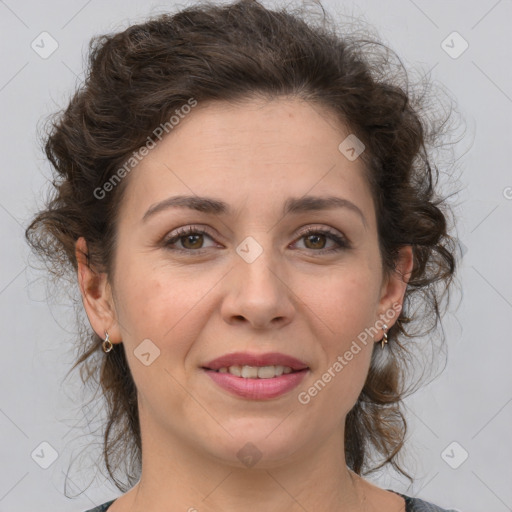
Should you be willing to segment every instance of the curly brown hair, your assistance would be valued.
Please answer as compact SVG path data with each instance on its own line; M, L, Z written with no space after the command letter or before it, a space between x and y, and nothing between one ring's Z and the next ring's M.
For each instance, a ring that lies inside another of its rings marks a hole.
M414 351L408 339L430 333L440 325L441 315L456 270L455 239L449 235L448 220L451 210L446 198L437 194L439 170L432 162L432 153L445 130L450 113L442 120L426 93L430 83L423 76L418 94L396 54L376 39L353 32L338 33L339 25L323 10L320 22L306 19L307 10L269 10L254 0L241 0L230 5L219 6L203 3L172 14L161 14L114 34L98 36L91 40L87 75L64 110L52 118L44 140L46 155L55 170L50 197L26 229L26 237L35 252L43 257L52 273L58 277L77 273L75 245L80 236L87 240L89 266L112 276L116 236L117 216L128 178L122 181L101 199L97 192L170 116L193 97L200 104L212 101L234 102L256 96L270 99L283 96L293 96L328 108L366 145L363 159L377 214L379 242L384 272L393 272L398 250L406 244L413 247L414 263L399 318L388 333L389 341L386 352L374 351L367 380L355 406L347 415L345 433L346 463L357 474L372 472L388 463L412 481L411 477L400 465L398 455L404 444L407 426L402 407L408 388L407 370L411 367ZM136 389L121 344L117 344L106 358L101 351L101 338L89 327L78 337L76 366L84 383L96 378L108 415L103 435L103 458L112 481L123 493L138 480L141 462L141 440ZM126 485L115 476L123 462L128 481Z

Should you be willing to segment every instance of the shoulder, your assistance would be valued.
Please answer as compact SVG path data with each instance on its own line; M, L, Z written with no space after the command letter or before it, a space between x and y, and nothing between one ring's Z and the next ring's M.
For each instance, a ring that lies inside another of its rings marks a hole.
M110 500L112 501L109 501L92 509L90 509L84 512L106 512L109 507L115 500Z
M425 501L421 499L408 496L389 489L387 489L396 494L398 494L404 498L406 505L406 512L461 512L454 509L446 509L432 503Z

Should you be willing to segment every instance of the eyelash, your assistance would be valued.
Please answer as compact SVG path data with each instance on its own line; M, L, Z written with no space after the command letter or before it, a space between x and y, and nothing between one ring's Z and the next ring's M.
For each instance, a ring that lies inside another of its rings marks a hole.
M297 241L305 237L312 235L324 235L326 236L338 244L338 246L330 249L319 249L321 250L309 249L309 250L322 255L337 252L342 250L346 250L352 248L346 239L335 232L325 228L309 228L302 232L297 240ZM200 249L182 249L169 247L184 237L192 235L206 235L213 239L213 238L205 229L194 226L187 226L189 227L180 228L175 232L173 236L164 241L164 245L167 249L183 253L189 253L202 254L210 248Z

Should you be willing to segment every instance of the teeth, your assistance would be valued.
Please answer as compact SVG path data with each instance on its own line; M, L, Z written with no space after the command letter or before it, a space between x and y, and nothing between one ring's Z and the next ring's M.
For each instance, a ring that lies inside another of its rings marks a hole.
M246 378L251 378L253 379L258 377L258 369L257 367L247 366L242 366L241 371L241 377Z
M236 376L241 377L241 367L239 366L232 366L228 368L229 373Z
M255 379L256 378L265 379L277 377L283 374L288 374L294 371L290 367L278 365L274 366L267 366L259 367L246 365L242 366L234 365L234 366L219 368L218 373L229 373L238 377Z
M273 377L282 375L283 371L283 366L264 366L266 367L262 367L258 368L258 378L273 378Z
M274 367L275 371L275 376L279 376L283 374L284 373L289 373L293 370L291 368L282 366L280 365L278 365Z

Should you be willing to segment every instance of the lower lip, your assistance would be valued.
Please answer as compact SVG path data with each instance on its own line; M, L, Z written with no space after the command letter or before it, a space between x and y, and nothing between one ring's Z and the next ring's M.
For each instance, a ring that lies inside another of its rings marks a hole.
M256 400L262 400L274 398L283 395L298 386L305 376L309 369L307 369L267 379L251 378L238 377L229 373L222 373L212 370L205 370L206 374L218 385L222 388L233 394L244 398Z

